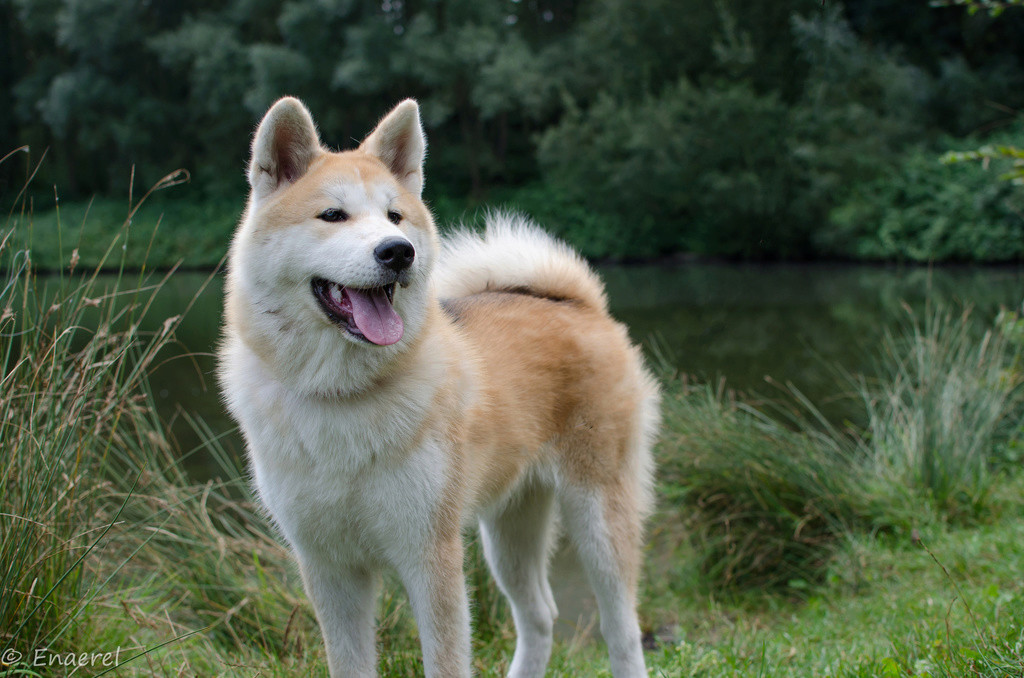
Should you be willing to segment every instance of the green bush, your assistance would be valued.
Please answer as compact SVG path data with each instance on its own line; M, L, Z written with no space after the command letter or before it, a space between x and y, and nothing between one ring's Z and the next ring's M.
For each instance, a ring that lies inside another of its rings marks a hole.
M757 256L800 247L799 239L788 233L787 201L788 183L784 159L787 110L775 95L759 95L748 84L718 85L701 88L684 79L657 95L632 104L604 95L585 111L573 107L558 126L548 129L539 140L538 156L549 186L577 209L560 212L567 233L587 234L570 240L589 254L590 227L597 221L613 233L621 256L645 256L683 250L712 254Z
M569 100L564 117L539 136L537 156L547 184L568 203L583 209L561 209L567 232L587 235L571 241L588 253L593 224L620 235L623 256L639 256L684 250L702 254L748 258L807 257L819 253L821 226L831 209L855 187L871 182L900 160L903 149L928 135L928 102L956 76L959 89L972 83L983 89L979 76L960 69L935 77L882 48L869 46L857 38L838 8L792 18L790 39L804 66L798 89L788 100L777 90L761 90L743 75L743 65L758 60L749 41L724 16L727 42L715 48L722 67L740 70L730 78L682 79L640 99L623 99L604 93L584 108ZM838 254L850 256L850 249L836 248Z
M987 168L983 163L942 164L935 149L917 148L907 154L899 165L886 170L878 179L855 188L847 199L831 212L828 226L819 233L817 242L822 251L835 255L881 260L998 262L1024 260L1024 195L1011 183L997 180L998 170ZM1020 139L1020 133L1006 133L999 138ZM963 142L951 145L963 148Z

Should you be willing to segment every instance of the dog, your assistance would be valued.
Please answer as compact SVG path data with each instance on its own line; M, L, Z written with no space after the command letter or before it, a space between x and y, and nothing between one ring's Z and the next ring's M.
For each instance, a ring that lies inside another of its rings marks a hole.
M548 556L557 535L564 531L576 549L598 603L601 630L616 678L646 676L636 604L644 521L651 503L652 447L658 424L659 389L624 327L610 317L602 282L577 254L520 216L492 213L483 234L464 232L441 240L422 196L426 143L416 101L398 103L354 151L334 152L323 148L309 110L289 96L271 106L252 141L247 206L230 246L219 376L227 406L245 436L255 491L293 552L323 635L330 676L376 676L375 608L381 568L393 568L404 586L419 630L426 677L471 675L470 615L463 572L464 532L477 523L485 556L498 585L510 603L517 636L509 676L542 676L550 657L556 608L548 581Z

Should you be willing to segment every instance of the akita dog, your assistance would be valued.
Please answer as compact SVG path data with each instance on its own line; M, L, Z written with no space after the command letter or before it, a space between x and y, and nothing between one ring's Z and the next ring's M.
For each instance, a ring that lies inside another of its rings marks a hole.
M488 564L511 606L518 636L509 676L542 676L549 658L556 610L546 572L557 516L578 553L598 602L601 628L615 677L646 675L635 605L644 518L651 500L651 447L657 426L659 391L625 329L609 316L603 286L580 257L521 218L492 215L484 235L464 233L441 242L422 196L425 141L416 102L401 102L354 151L332 152L322 147L311 115L300 101L285 97L272 106L255 133L248 175L252 193L230 249L220 378L227 403L245 435L257 494L294 552L323 634L331 676L372 676L376 674L375 607L380 569L389 565L403 582L419 629L426 676L468 676L471 672L470 618L463 573L464 530L477 521Z

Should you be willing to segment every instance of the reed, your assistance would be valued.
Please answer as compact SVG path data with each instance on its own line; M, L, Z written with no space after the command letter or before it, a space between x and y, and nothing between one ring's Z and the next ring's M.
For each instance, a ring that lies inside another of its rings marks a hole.
M166 445L162 427L148 400L146 375L160 351L171 340L179 318L167 318L156 332L144 332L141 325L162 282L142 272L132 281L123 272L112 278L98 276L99 268L80 270L77 249L71 250L59 275L42 280L36 276L31 249L15 248L14 231L32 218L23 212L11 216L0 244L0 368L0 439L2 446L0 485L0 629L4 646L20 651L71 646L75 622L99 590L88 563L108 545L139 475L119 475L127 458L141 458L147 451ZM130 216L104 255L104 262L115 261L118 241L126 238ZM174 183L176 177L170 176L152 190Z
M860 389L868 422L863 438L871 468L866 470L890 486L916 488L919 497L947 520L974 520L984 518L990 507L990 496L1000 470L999 451L1013 444L1020 431L1024 400L1024 372L1021 368L1022 345L1011 333L1019 319L1016 314L1004 314L994 325L986 327L973 320L969 307L958 312L933 306L919 319L909 312L903 326L886 335L878 363L879 380L872 382L862 380Z

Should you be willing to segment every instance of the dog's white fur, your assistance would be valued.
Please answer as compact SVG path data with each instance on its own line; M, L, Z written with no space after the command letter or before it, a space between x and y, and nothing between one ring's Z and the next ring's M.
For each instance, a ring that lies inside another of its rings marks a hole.
M478 521L487 561L511 604L518 637L509 676L542 676L549 658L556 609L546 575L556 505L598 598L602 630L616 678L646 675L634 603L642 522L650 503L651 447L657 425L658 389L620 326L609 318L600 280L576 254L520 218L491 214L486 235L459 234L441 245L421 197L425 143L415 102L405 101L387 116L357 150L338 154L322 149L309 111L295 99L285 98L270 109L253 140L249 203L231 247L220 377L229 409L246 435L256 492L295 553L324 636L331 676L373 676L376 671L374 616L379 567L394 567L405 586L420 630L426 676L470 675L470 623L462 569L461 529ZM395 290L394 307L406 327L401 341L378 347L354 337L325 315L310 290L313 277L360 289L382 283L373 248L388 237L403 237L415 247L415 259ZM317 216L328 207L343 207L349 218L342 224L326 224ZM552 393L553 413L526 398L526 393ZM540 340L548 327L562 328L549 344ZM446 315L437 299L454 300ZM397 225L388 217L394 210L403 214ZM560 374L577 376L554 384Z

